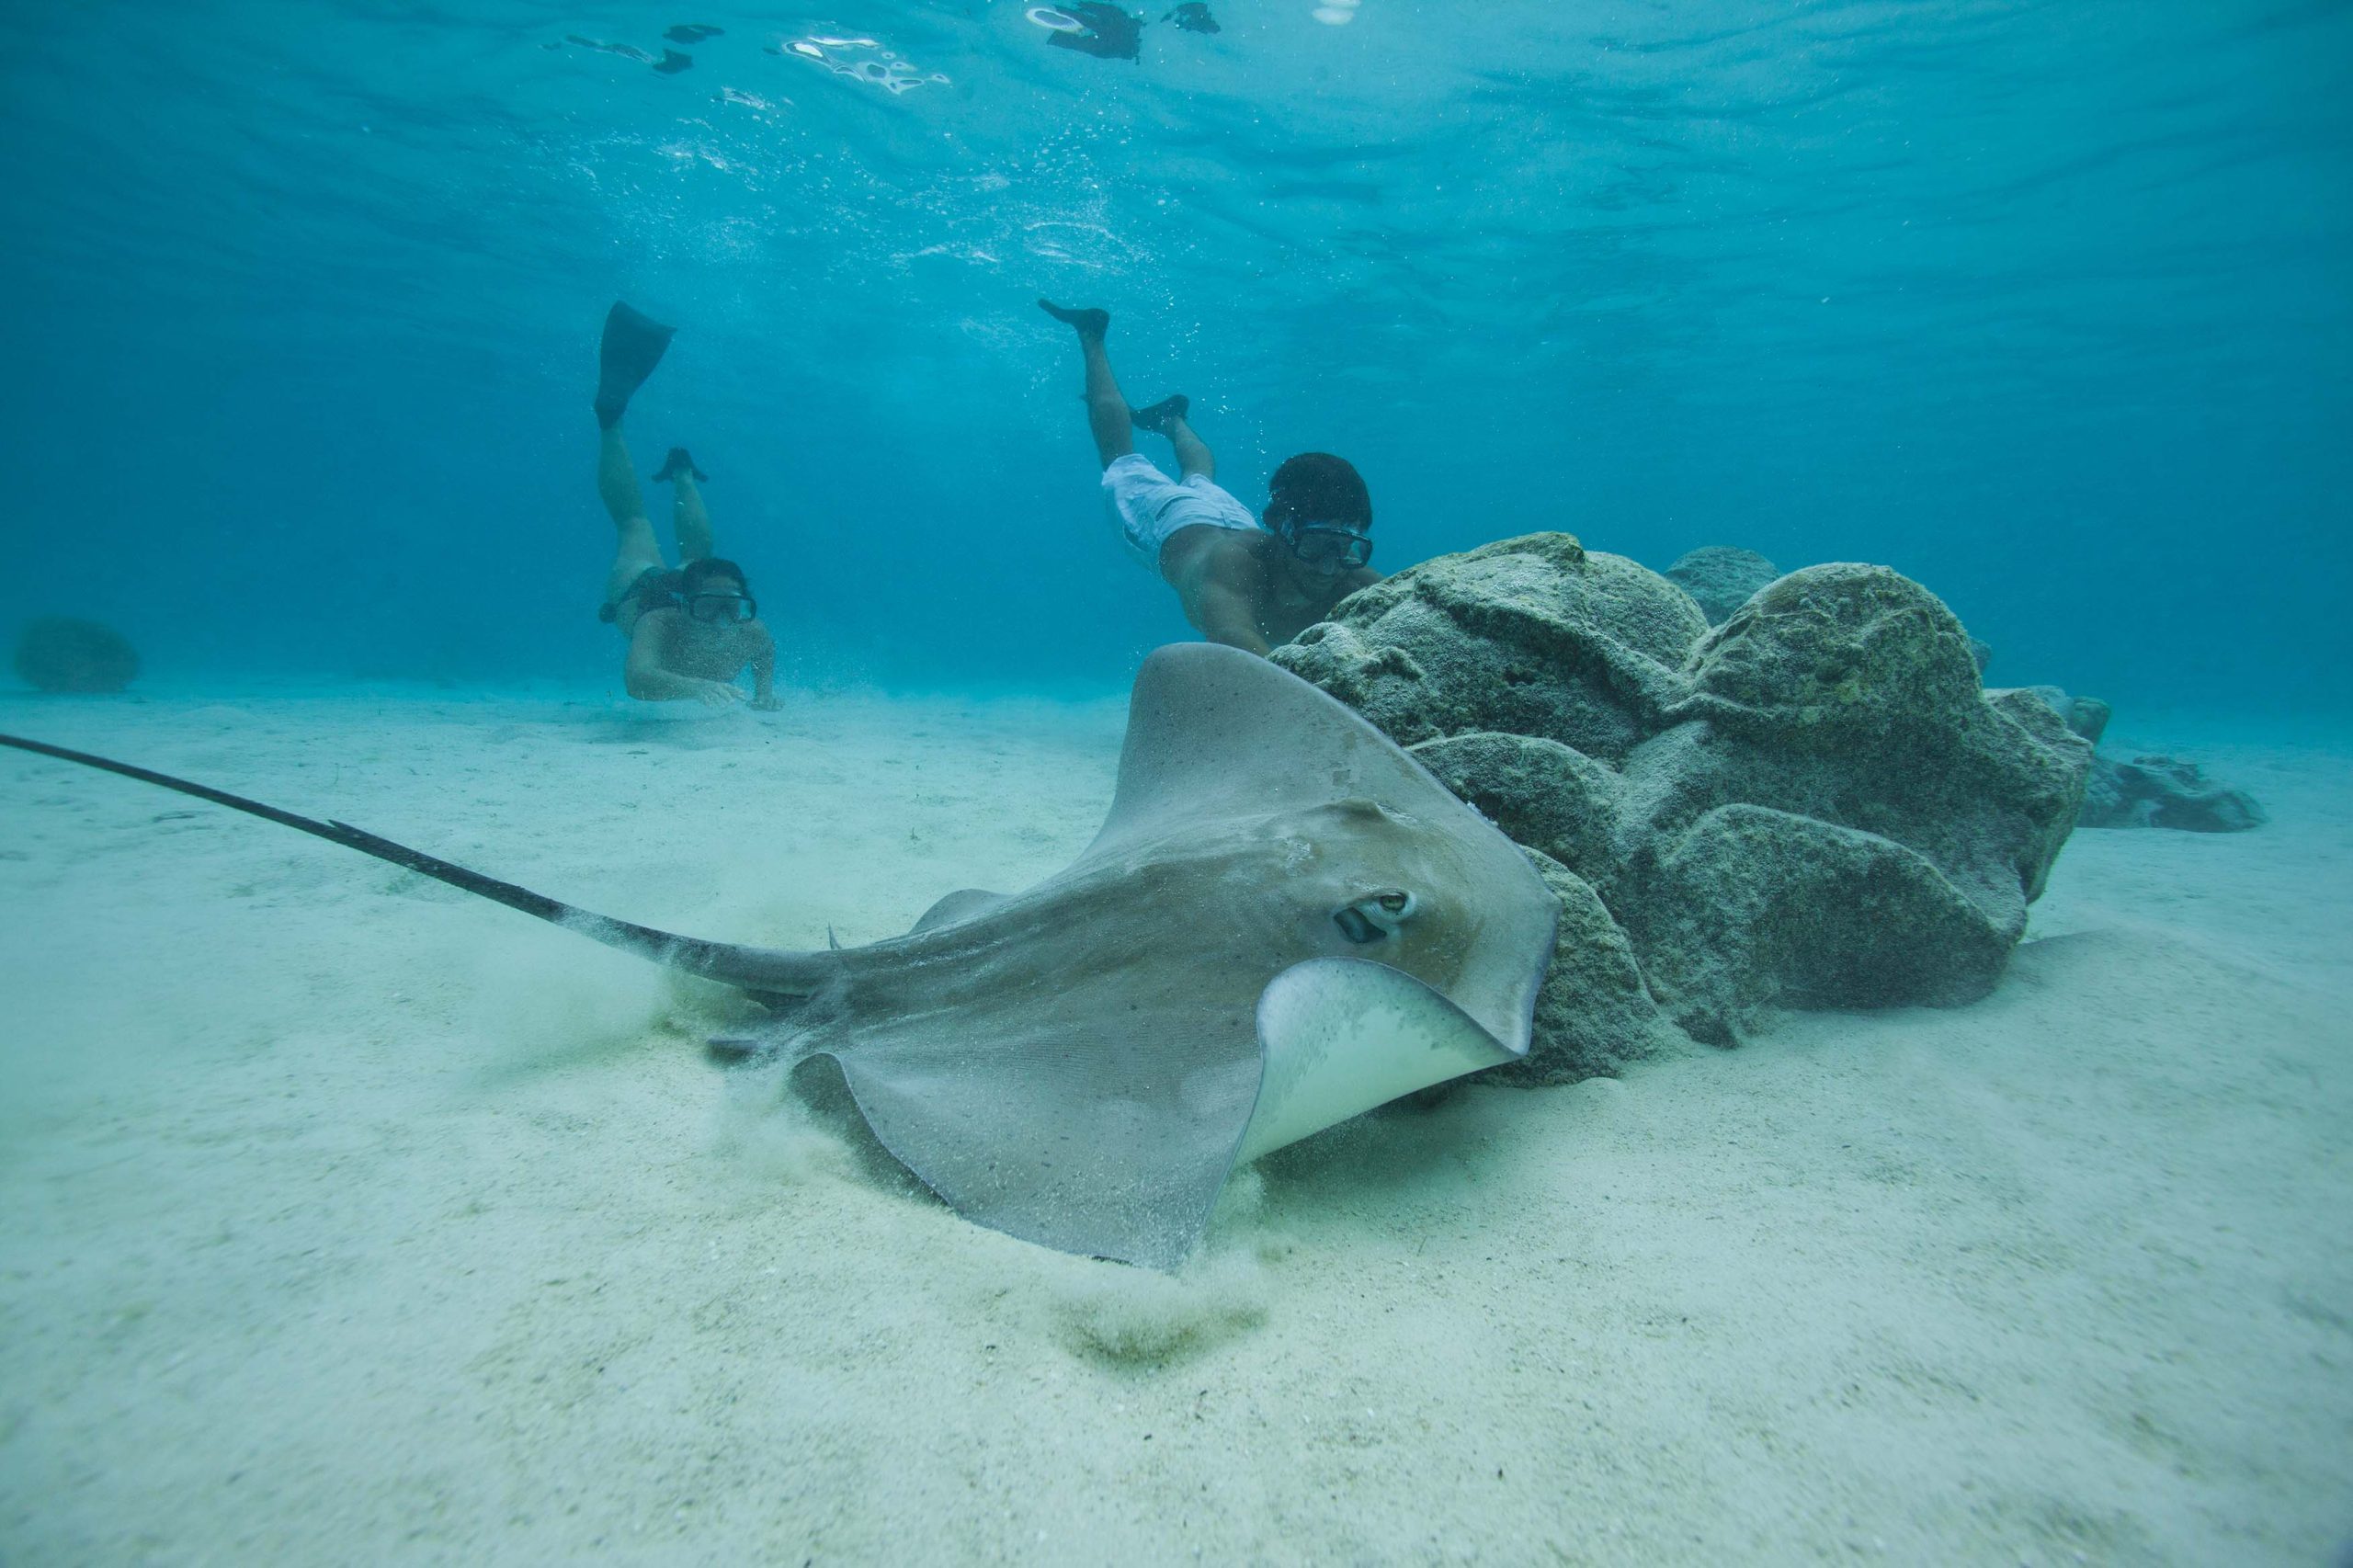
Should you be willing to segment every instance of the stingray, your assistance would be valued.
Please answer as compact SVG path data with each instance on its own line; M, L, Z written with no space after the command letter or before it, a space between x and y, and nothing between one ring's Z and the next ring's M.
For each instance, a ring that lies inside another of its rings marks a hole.
M762 1022L730 1048L794 1063L830 1057L861 1115L888 1152L967 1219L1054 1249L1164 1268L1177 1267L1199 1244L1222 1187L1238 1165L1391 1100L1527 1053L1534 999L1553 947L1559 904L1519 849L1364 719L1299 677L1241 651L1199 642L1155 651L1136 679L1113 803L1094 842L1064 869L1017 894L966 889L939 899L906 935L856 948L790 951L688 937L590 913L341 824L310 819L170 776L11 736L0 743L158 784L311 833L673 967L736 987L762 1006Z

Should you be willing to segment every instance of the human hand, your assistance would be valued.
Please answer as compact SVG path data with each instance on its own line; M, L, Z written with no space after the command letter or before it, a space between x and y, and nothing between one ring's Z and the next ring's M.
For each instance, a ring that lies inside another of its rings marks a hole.
M716 709L728 707L745 699L742 690L730 683L716 681L703 681L698 687L694 695L706 706Z

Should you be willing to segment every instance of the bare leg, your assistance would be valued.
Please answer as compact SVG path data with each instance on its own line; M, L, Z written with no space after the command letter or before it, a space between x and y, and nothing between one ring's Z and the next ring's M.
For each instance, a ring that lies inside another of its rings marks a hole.
M663 565L658 542L648 518L628 449L617 421L602 429L597 473L597 491L617 528L617 550L605 594L608 602L616 600L645 569Z
M693 471L689 468L676 471L670 479L674 488L673 519L682 565L715 555L710 522Z
M1183 415L1177 415L1167 419L1161 428L1172 444L1180 472L1180 478L1198 475L1211 481L1215 479L1215 461L1211 450L1191 428Z
M1113 460L1135 451L1129 405L1111 369L1105 344L1109 316L1101 310L1069 310L1040 300L1040 306L1077 331L1085 369L1085 393L1090 429L1097 448L1099 460L1107 468Z
M1111 369L1103 336L1081 336L1081 343L1086 372L1086 396L1090 429L1097 448L1099 460L1108 467L1114 460L1135 451L1129 405Z

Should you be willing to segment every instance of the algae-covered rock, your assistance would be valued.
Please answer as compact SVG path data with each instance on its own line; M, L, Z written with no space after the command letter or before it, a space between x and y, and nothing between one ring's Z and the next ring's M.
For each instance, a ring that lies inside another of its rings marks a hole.
M22 679L38 689L56 693L94 694L118 692L125 688L138 673L140 662L135 650L120 633L98 622L69 618L48 618L33 621L20 639L15 655L15 668Z
M2113 713L2109 705L2102 699L2086 697L2072 698L2063 711L2063 716L2072 731L2097 747Z
M1415 757L1455 793L1491 820L1518 843L1583 876L1605 875L1614 864L1613 834L1619 816L1620 777L1615 771L1553 740L1483 732L1426 742L1410 749Z
M2111 716L2111 709L2108 703L2096 698L2074 697L2056 686L2040 685L2026 688L2051 706L2073 732L2097 746Z
M1539 859L1570 910L1522 1078L1551 1079L1607 1071L1650 1050L1661 1015L1699 1040L1731 1044L1762 1007L1954 1005L1984 994L1995 982L2080 809L2092 747L2040 694L1983 691L1968 633L1937 597L1885 567L1841 563L1807 568L1766 583L1710 631L1688 593L1631 562L1585 551L1566 535L1535 535L1433 561L1354 596L1276 659L1362 710Z
M1928 735L1962 722L1980 702L1981 689L1966 631L1942 603L1917 585L1885 567L1835 562L1791 573L1759 591L1694 651L1685 669L1693 691L1677 716L1710 718L1744 733L1768 735L1778 743L1838 748L1904 734Z
M2199 832L2248 831L2268 822L2268 812L2248 793L2208 778L2200 764L2164 756L2140 756L2128 762L2105 756L2097 758L2083 804L2079 824L2087 827L2151 827Z
M2200 832L2244 832L2268 822L2268 812L2249 793L2208 778L2200 764L2160 754L2139 756L2128 760L2097 753L2093 757L2076 825L2094 828L2149 827ZM2060 715L2069 729L2095 745L2101 740L2111 716L2110 705L2096 698L2072 696L2059 687L2044 685L2026 689Z
M1909 1005L1949 1006L1976 999L1991 989L2025 924L2022 900L2012 915L1995 916L1924 856L1878 835L1768 808L1733 803L1714 809L1667 844L1650 872L1645 896L1623 900L1657 1000L1688 1033L1710 1043L1734 1044L1744 1020L1761 1006L1872 1007Z
M1501 1082L1527 1085L1572 1081L1615 1074L1631 1062L1688 1047L1651 998L1631 943L1588 883L1546 855L1531 850L1529 858L1563 904L1553 961L1536 1000L1530 1052L1524 1061L1487 1071L1483 1076Z
M1308 629L1272 658L1358 709L1404 744L1479 729L1544 737L1605 761L1620 756L1654 726L1660 708L1681 695L1674 672L1707 627L1689 597L1630 559L1586 551L1572 535L1529 535L1412 567L1343 600L1331 621Z
M1781 574L1772 562L1755 551L1730 546L1703 546L1681 555L1663 574L1696 600L1711 626L1722 623L1757 590Z

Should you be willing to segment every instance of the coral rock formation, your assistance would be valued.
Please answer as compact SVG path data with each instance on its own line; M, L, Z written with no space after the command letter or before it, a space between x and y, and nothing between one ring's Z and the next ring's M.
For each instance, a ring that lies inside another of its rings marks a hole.
M1730 546L1704 546L1687 552L1667 568L1664 575L1686 591L1699 605L1711 626L1722 624L1757 590L1781 574L1773 562L1756 551Z
M1980 997L1995 983L2080 806L2092 748L2040 695L1981 689L1968 635L1937 597L1887 568L1841 563L1805 568L1756 589L1711 631L1690 596L1657 574L1558 534L1536 534L1423 563L1352 597L1274 659L1366 713L1528 849L1566 906L1557 964L1539 1004L1537 1049L1516 1076L1563 1080L1612 1070L1676 1039L1667 1021L1701 1041L1732 1044L1760 1007L1951 1005Z

